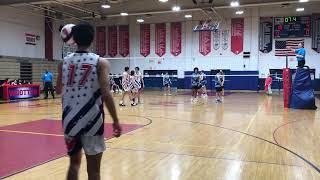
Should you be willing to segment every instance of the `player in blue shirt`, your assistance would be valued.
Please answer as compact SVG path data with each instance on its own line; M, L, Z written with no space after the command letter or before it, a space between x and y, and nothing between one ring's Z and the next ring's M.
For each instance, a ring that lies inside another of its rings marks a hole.
M191 79L192 93L192 100L191 98L192 103L196 102L197 101L197 97L199 89L201 89L202 86L201 83L199 70L196 66L194 69L194 71L191 78L193 79Z
M305 61L306 51L303 47L303 44L301 43L298 44L298 49L294 50L293 48L292 51L294 51L296 54L297 59L298 63L298 67L300 68L303 68L305 65Z

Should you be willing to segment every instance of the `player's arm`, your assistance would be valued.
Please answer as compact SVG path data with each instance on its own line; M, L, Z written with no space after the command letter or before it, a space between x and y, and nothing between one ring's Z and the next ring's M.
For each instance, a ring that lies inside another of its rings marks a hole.
M62 62L58 64L58 73L56 87L56 92L57 94L61 94L62 92Z
M106 106L113 120L114 136L119 137L121 134L121 128L119 122L118 116L117 115L115 106L114 101L109 89L109 77L108 79L109 73L109 64L107 60L102 58L99 59L98 68L99 73L98 71L99 82L101 90L101 93Z

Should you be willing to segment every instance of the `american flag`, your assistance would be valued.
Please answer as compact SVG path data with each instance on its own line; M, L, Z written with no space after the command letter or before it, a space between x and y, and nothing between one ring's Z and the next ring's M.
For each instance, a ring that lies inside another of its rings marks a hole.
M304 39L292 39L288 40L279 40L281 41L276 40L275 43L275 56L287 56L285 55L291 56L295 56L295 52L292 52L291 49L298 49L298 44L300 43L304 44Z

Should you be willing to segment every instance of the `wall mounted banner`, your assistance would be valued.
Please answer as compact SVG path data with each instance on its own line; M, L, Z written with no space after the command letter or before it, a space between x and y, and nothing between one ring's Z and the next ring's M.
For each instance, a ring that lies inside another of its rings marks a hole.
M243 50L243 46L244 28L244 19L242 18L235 18L231 19L231 51L235 54L240 54Z
M115 57L117 54L118 48L117 50L118 41L117 43L118 37L117 26L109 26L108 29L108 55L111 57Z
M208 55L211 51L211 31L199 31L199 52L204 56Z
M99 56L104 57L106 54L106 27L104 26L100 26L96 27L96 52Z
M181 54L182 44L181 46L182 38L182 24L179 22L174 22L176 23L171 23L171 54L175 56L179 56L177 55Z
M165 23L161 23L159 24L155 24L155 53L160 57L162 57L166 52L166 25Z
M227 50L228 49L229 39L229 30L222 30L221 34L222 36L222 48L223 50Z
M260 52L264 53L268 53L272 51L273 41L273 36L272 38L273 32L273 18L271 17L261 17L260 19L259 36L259 48Z
M220 31L216 31L214 32L213 33L213 48L214 50L218 50L220 47Z
M36 35L34 34L29 33L25 33L25 44L30 45L36 45Z
M119 54L123 57L127 57L129 54L129 25L120 25L119 28Z
M317 52L320 53L320 14L315 14L317 15L312 15L312 49Z
M141 24L140 27L140 54L145 57L148 57L146 56L150 55L150 48L151 50L150 41L151 37L149 36L151 36L150 29L150 24Z

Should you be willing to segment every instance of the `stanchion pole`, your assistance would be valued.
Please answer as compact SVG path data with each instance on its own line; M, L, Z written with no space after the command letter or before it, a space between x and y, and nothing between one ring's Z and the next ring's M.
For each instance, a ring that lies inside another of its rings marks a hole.
M288 56L286 56L286 68L283 69L283 92L284 104L284 108L288 108L289 106L289 100L291 93L291 72L289 67L288 69Z

